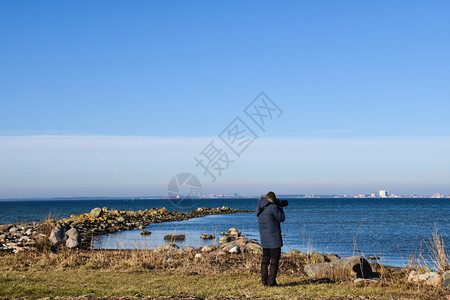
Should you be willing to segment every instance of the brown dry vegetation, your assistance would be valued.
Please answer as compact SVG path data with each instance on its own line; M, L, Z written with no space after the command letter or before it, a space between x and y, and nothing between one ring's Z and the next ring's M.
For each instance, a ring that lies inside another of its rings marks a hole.
M298 257L283 255L281 260L279 280L281 287L269 288L262 287L259 282L259 268L260 256L248 253L222 256L204 254L200 259L194 259L195 253L171 254L149 250L124 250L104 251L84 250L68 251L64 250L54 254L49 251L41 252L29 252L16 254L0 253L0 297L20 298L65 297L81 297L87 298L98 297L165 297L201 299L206 298L226 299L230 297L235 298L268 298L297 299L322 298L344 299L358 297L364 299L446 299L445 290L420 284L406 283L407 274L393 273L383 268L381 277L376 283L364 284L356 284L351 281L334 282L327 280L311 280L302 273L303 262Z

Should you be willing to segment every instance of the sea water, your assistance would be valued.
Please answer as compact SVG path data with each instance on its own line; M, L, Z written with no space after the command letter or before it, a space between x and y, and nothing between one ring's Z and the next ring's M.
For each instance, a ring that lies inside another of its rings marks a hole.
M281 251L286 252L295 249L305 252L335 253L343 257L355 254L374 255L380 257L382 263L398 266L405 265L409 257L414 256L420 248L426 249L425 243L436 229L441 234L446 244L450 245L450 199L410 198L357 199L349 198L313 199L289 199L289 206L285 208L286 220L282 225L284 245ZM215 215L181 221L150 224L145 228L153 233L147 236L140 235L140 230L133 230L96 237L94 248L115 249L139 249L152 248L165 244L164 235L172 233L186 234L186 241L177 243L181 246L201 247L205 245L217 244L222 232L234 227L243 232L244 236L259 240L256 213L240 213L228 215ZM185 212L200 207L217 207L226 206L239 209L256 209L257 199L202 199L196 200L188 206L172 201L161 199L138 200L134 199L95 199L83 200L53 199L45 200L0 201L0 223L25 222L38 221L49 216L60 218L89 211L95 207L105 207L122 210L142 210L156 207ZM199 238L204 232L216 235L215 240L203 240Z

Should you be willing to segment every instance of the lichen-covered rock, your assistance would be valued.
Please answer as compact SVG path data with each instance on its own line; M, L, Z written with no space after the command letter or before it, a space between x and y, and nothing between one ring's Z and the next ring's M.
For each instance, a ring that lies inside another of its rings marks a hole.
M96 219L94 218L98 218L102 212L102 209L100 208L96 208L92 209L90 213L90 217Z
M309 254L309 262L312 263L322 263L327 262L325 255L322 254L317 252L313 252Z

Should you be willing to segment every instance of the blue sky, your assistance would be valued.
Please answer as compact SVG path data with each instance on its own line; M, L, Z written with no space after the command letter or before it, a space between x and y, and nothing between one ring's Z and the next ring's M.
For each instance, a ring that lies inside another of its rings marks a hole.
M0 197L44 196L135 195L164 193L165 184L176 170L193 172L203 180L206 191L213 193L260 193L269 188L278 189L279 193L367 193L386 187L397 193L450 193L449 177L450 95L450 3L446 1L287 1L280 3L273 1L190 2L184 1L84 1L70 2L48 1L1 1L0 6L0 179ZM265 132L255 129L259 138L220 180L211 185L191 160L237 116L244 116L243 110L263 90L283 111L283 115L270 123ZM96 163L77 169L70 162L90 161L102 151L109 152L101 165ZM290 147L267 152L262 146L273 140ZM260 163L269 164L280 174L275 177L259 168ZM357 181L357 169L371 175L363 182ZM61 154L61 146L67 156L59 158L61 168L56 168L54 157ZM389 147L394 144L396 148L391 155L375 145ZM310 152L299 157L303 145L309 145ZM382 170L377 167L373 160L386 162ZM105 139L114 146L107 150L103 147ZM138 154L140 149L148 149L149 156ZM343 151L339 144L353 145ZM38 149L46 149L47 157ZM114 175L108 172L114 165ZM401 153L409 153L406 159Z

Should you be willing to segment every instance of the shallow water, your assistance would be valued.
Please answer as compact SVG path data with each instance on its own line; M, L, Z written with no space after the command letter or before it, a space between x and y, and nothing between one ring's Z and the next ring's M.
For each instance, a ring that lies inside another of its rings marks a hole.
M285 234L283 252L287 252L294 248L303 251L331 252L343 256L352 255L354 248L367 256L376 255L382 259L382 263L399 266L403 266L408 258L419 248L424 239L429 239L436 227L442 235L447 246L450 244L450 199L399 199L289 199L289 206L285 209L286 220L282 225L282 230ZM259 235L255 213L244 213L228 215L218 215L184 221L150 224L146 229L152 231L151 236L140 236L140 230L128 231L99 237L94 242L94 247L114 249L153 248L165 243L163 236L170 233L180 233L188 235L186 240L178 245L200 247L204 245L217 243L221 233L234 226L248 237L259 239ZM257 199L201 199L187 207L178 205L167 200L133 200L129 199L115 200L103 200L0 201L0 223L40 220L50 213L60 217L65 217L86 212L95 207L105 207L123 210L135 210L166 206L169 210L188 211L200 207L219 207L224 205L239 209L255 209ZM202 233L211 233L216 235L216 240L208 241L200 239ZM356 236L356 248L354 242Z

